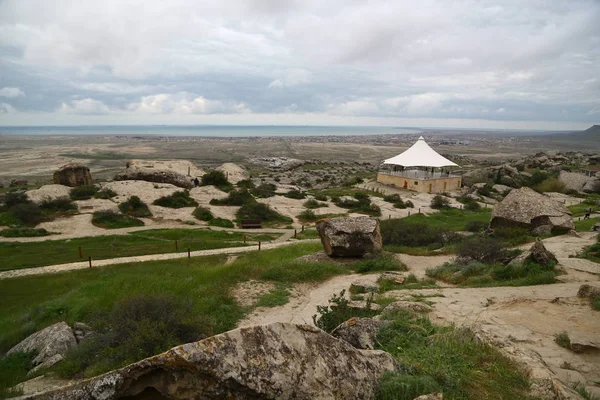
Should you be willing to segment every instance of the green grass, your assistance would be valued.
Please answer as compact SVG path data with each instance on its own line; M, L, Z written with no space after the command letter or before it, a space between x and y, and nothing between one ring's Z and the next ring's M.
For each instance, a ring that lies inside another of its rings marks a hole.
M303 232L299 229L297 229L296 239L316 239L320 237L316 229L311 229L305 228Z
M0 212L0 225L5 226L18 226L22 225L22 222L12 213L8 211L2 211L4 212Z
M598 236L598 242L584 249L581 253L580 253L576 255L580 258L584 258L594 262L600 263L600 236Z
M256 305L258 307L274 307L284 305L288 303L290 294L289 289L285 286L280 285L268 293L265 294L260 297Z
M29 353L17 352L6 356L0 357L0 399L14 397L20 394L7 390L26 379L27 372L32 368L32 362L35 355L34 353Z
M143 221L131 216L117 213L110 211L99 211L93 213L92 221L91 221L93 225L101 228L108 229L117 229L130 227L141 226L145 225Z
M244 234L250 242L274 240L278 234L256 234L232 233L221 231L190 229L163 229L161 230L149 230L133 232L127 235L102 236L64 240L51 240L39 242L0 242L0 259L4 260L0 266L0 270L18 269L81 261L90 256L95 260L120 257L177 252L185 252L189 247L191 251L244 246L243 241ZM84 259L79 259L78 247L82 248ZM178 251L174 246L177 239Z
M582 219L574 222L576 229L576 231L581 232L590 232L592 227L597 223L600 223L600 217L596 217L594 218L590 218L586 220Z
M427 394L434 390L444 392L444 399L452 400L457 399L529 399L529 385L527 372L514 361L503 355L495 348L479 341L470 329L435 325L427 317L414 315L406 312L396 312L393 317L391 326L380 331L378 338L379 348L392 354L401 364L400 372L384 377L378 399L412 399L418 395Z
M170 195L161 197L153 202L154 205L165 207L179 209L177 208L191 207L195 207L199 204L192 198L190 196L188 191L177 191Z
M437 282L433 279L429 278L418 279L414 274L409 274L405 279L403 283L401 284L388 280L383 280L379 281L379 292L382 293L393 290L418 290L423 289L438 288Z
M25 227L26 228L9 228L0 230L0 236L5 237L33 237L48 236L53 234L44 229L29 228Z
M437 227L454 231L466 231L466 224L471 221L489 222L491 218L491 209L482 208L476 211L462 210L454 208L445 208L436 213L426 214L420 214L416 213L404 219L407 221L414 222L422 222L434 225Z
M554 340L559 346L568 349L572 348L571 347L571 343L570 338L567 332L563 331L554 335L555 339Z
M3 305L0 309L0 352L5 351L30 334L55 322L63 320L71 324L77 321L93 323L95 318L107 311L120 299L136 294L168 294L192 303L194 313L205 317L208 321L206 334L214 334L234 328L237 321L247 311L235 303L229 291L238 282L251 279L272 281L283 284L299 282L320 282L332 276L349 272L346 268L332 264L299 262L293 261L299 257L316 251L322 246L311 243L301 243L283 248L240 254L237 260L230 264L225 264L226 256L199 257L118 265L107 267L73 271L65 273L0 280L0 291L3 297Z

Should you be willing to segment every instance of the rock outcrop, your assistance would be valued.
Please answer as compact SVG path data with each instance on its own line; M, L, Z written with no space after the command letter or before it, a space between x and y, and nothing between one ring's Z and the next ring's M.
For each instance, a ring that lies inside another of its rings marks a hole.
M317 226L317 230L319 234L326 254L332 257L361 257L368 253L372 254L382 250L382 239L378 219L367 217L348 217L346 218L335 218L320 222Z
M53 183L72 187L85 185L88 186L93 184L92 176L88 167L80 163L69 163L59 168L53 175Z
M504 185L512 187L517 187L521 185L525 178L517 169L508 164L502 164L504 165L476 169L463 174L463 184L466 186L471 186L477 183L486 183L492 181Z
M239 181L249 179L251 174L244 168L236 164L232 163L225 163L215 169L224 173L230 183L237 184Z
M395 371L398 365L391 355L382 351L368 351L356 349L349 344L311 326L276 323L275 324L236 329L201 341L176 347L164 353L63 389L32 395L30 399L51 399L108 400L126 397L140 399L144 398L195 399L306 399L371 399L375 397L379 379L386 371Z
M362 318L354 317L342 323L331 332L331 335L347 342L357 349L366 349L371 350L375 349L377 335L381 328L391 325L391 321L382 320L378 320L370 318Z
M31 363L35 366L34 370L44 367L49 367L57 363L63 359L70 348L77 345L77 341L71 328L64 322L60 322L34 333L9 350L6 354L11 354L17 352L36 352L37 354Z
M188 161L174 160L176 161L160 161L138 160L132 160L127 163L126 170L122 173L116 175L114 179L118 181L129 180L140 180L157 183L168 183L182 188L189 189L193 187L193 178L197 176L202 176L204 172Z
M565 233L575 228L570 211L562 204L542 194L540 194L527 187L513 190L498 204L494 207L490 224L490 228L507 227L520 227L532 230L541 230L546 229L550 232L555 233Z
M305 161L302 160L284 157L267 157L263 158L259 158L251 159L250 162L256 164L261 165L269 169L276 171L286 171L297 168L305 164Z
M537 238L533 246L530 248L529 253L525 260L529 260L538 264L543 265L548 265L552 263L556 263L558 262L555 256L552 252L548 251L541 240Z
M66 197L68 198L70 195L71 188L67 186L63 185L55 184L45 185L37 189L27 191L26 194L30 200L36 203L40 203L46 200L55 200L59 198Z
M586 190L590 191L596 179L592 177L588 177L587 175L580 173L569 172L565 171L561 171L559 177L558 176L559 181L565 184L565 188L568 189L575 190L580 192Z
M382 311L381 315L384 316L388 314L392 313L396 311L407 311L417 313L427 313L432 311L432 307L426 304L421 302L409 301L404 301L400 300L392 303L386 306Z

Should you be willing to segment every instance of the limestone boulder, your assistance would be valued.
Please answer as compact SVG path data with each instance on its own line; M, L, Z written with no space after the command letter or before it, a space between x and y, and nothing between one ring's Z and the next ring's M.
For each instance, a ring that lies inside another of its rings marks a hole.
M317 230L319 234L326 254L332 257L361 257L368 253L371 254L381 251L382 247L382 239L380 231L379 220L375 218L367 217L348 217L344 218L335 218L320 222L317 226Z
M465 186L473 186L474 184L481 183L485 184L490 181L497 182L500 184L512 187L518 187L524 180L524 176L514 167L508 164L502 164L504 165L475 169L464 174L463 175L463 182Z
M382 311L381 315L384 317L387 315L396 311L407 311L417 313L428 313L432 311L431 306L421 302L408 301L401 300L392 303L386 306Z
M69 163L59 168L58 170L54 172L53 177L54 184L63 185L72 187L79 186L88 186L93 184L92 176L88 167L80 163Z
M132 180L139 180L157 183L167 183L182 188L189 189L193 187L193 181L194 177L203 175L203 171L194 166L191 162L178 160L168 161L132 160L127 163L125 171L116 175L113 179L117 181Z
M541 240L537 237L536 241L529 251L529 255L526 259L534 262L541 265L548 265L552 263L556 263L558 262L555 256L552 252L548 251Z
M374 399L378 386L378 381L385 372L397 370L397 364L393 357L386 352L375 350L360 350L312 326L278 323L267 325L241 328L200 341L179 346L161 354L68 387L30 396L31 399L52 399L107 400L125 398L163 398L183 400L194 399L282 399Z
M337 338L345 341L349 343L354 347L358 349L375 349L377 335L380 330L381 329L390 325L392 321L379 320L368 318L362 318L354 317L342 323L331 332L331 335Z
M553 233L565 233L575 228L570 212L565 205L556 201L545 195L538 193L527 187L512 190L499 204L494 207L490 224L490 228L507 227L519 227L534 230L537 228L544 227Z
M37 354L32 363L36 368L45 367L50 367L63 359L70 348L76 346L77 342L74 334L71 328L64 322L60 322L43 329L31 335L9 350L6 354L11 354L17 352L36 352Z
M580 287L577 294L578 297L589 298L600 297L600 285L596 284L584 284L580 286Z
M591 183L595 181L595 178L589 177L587 175L580 173L569 172L565 171L561 171L558 178L560 182L564 183L566 189L576 190L580 192L584 190L584 187L590 187Z

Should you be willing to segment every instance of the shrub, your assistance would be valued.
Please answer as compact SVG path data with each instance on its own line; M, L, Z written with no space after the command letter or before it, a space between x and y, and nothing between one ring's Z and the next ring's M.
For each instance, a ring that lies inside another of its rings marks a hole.
M406 271L407 267L395 257L391 254L387 253L383 253L378 255L378 256L368 260L362 261L354 265L353 267L357 272L361 273L365 273L375 271Z
M13 215L25 225L36 225L41 222L41 210L39 206L33 203L22 203L12 206L10 210Z
M322 201L327 201L328 199L328 197L326 195L322 194L317 194L314 196L315 200Z
M107 188L104 188L100 190L94 195L94 198L99 199L110 199L118 195L117 194L117 193L111 189Z
M297 217L298 219L302 221L315 221L319 218L317 214L313 211L310 209L304 209Z
M290 218L282 215L275 211L265 204L256 202L248 203L241 206L235 216L240 220L246 219L259 220L265 222L273 222L290 223L294 221Z
M251 179L245 179L243 180L237 182L239 183L236 184L238 188L242 189L246 189L249 190L255 188L255 185Z
M57 213L73 211L77 210L77 206L70 198L66 197L61 197L54 199L45 199L41 202L39 206L42 210L46 212Z
M537 191L542 193L549 192L562 192L566 189L566 185L555 177L551 177L534 186L533 189Z
M201 181L201 186L212 185L218 187L231 185L225 175L222 171L213 170L209 172L202 176Z
M456 252L457 256L466 260L475 260L484 263L493 263L502 260L506 255L503 243L492 238L477 236L465 240L460 244L458 246Z
M31 203L26 193L24 192L20 192L17 191L13 192L9 192L5 194L4 201L4 205L8 208L21 204L26 204Z
M73 200L85 200L90 199L98 192L98 188L92 185L86 185L82 186L73 187L70 192L70 198Z
M19 383L25 381L29 370L33 368L33 360L36 356L35 352L23 353L25 352L16 352L0 357L0 398L13 398L23 393L21 392L9 390Z
M350 187L355 185L360 184L364 182L364 178L363 180L362 178L355 176L351 177L347 177L342 183L342 186L346 187Z
M467 210L472 211L476 211L480 209L481 208L479 203L476 200L472 199L469 201L468 201L464 204L464 208Z
M293 189L288 192L284 194L285 197L295 199L302 199L306 198L306 195L302 192L298 190Z
M383 200L387 202L394 203L401 202L402 200L399 194L393 194L391 195L385 195L383 198Z
M177 191L170 195L161 197L153 202L154 205L171 208L175 208L194 207L199 205L194 199L190 197L189 191Z
M477 189L476 191L479 195L487 197L491 196L491 191L490 187L486 185Z
M119 210L125 214L135 217L148 217L152 216L152 215L147 205L143 202L141 200L138 196L132 196L125 202L119 204Z
M201 207L197 207L193 212L193 215L196 219L204 221L211 221L214 217L214 216L210 210L209 208L203 207L199 206Z
M211 205L243 206L244 204L255 203L256 201L252 195L245 189L239 190L233 190L229 192L228 197L221 199L212 199L210 202Z
M439 195L435 195L431 202L430 207L434 209L440 209L449 207L450 204L449 199L443 196Z
M255 196L260 198L264 198L273 197L277 188L274 184L265 183L261 183L260 185L250 191Z
M0 236L5 237L38 237L51 235L52 234L45 229L25 228L10 228L6 229L0 230Z
M441 247L448 243L458 241L461 237L448 230L427 223L419 222L407 221L403 219L389 219L381 221L380 227L383 243L387 245L408 246L412 247L425 246L430 246Z
M328 306L317 306L317 314L312 316L313 322L317 327L329 333L342 323L353 317L370 317L376 315L377 312L371 309L370 306L371 302L367 300L367 307L363 310L349 307L349 303L345 297L345 290L343 290L337 295L335 294L328 300L329 304Z
M234 224L231 220L218 217L214 218L209 221L209 226L214 226L226 228L234 228Z
M486 230L488 226L488 223L484 221L468 221L465 225L465 230L469 232L482 232Z
M564 331L554 335L555 339L554 340L559 346L568 349L572 348L571 347L570 337L566 331Z
M103 211L94 212L92 219L92 224L99 227L107 229L113 229L137 226L143 226L144 222L140 220L130 216L117 213L109 210Z

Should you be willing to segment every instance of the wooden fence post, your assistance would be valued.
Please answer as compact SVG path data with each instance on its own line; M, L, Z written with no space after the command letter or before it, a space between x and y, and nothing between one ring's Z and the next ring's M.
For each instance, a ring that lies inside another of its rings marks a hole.
M244 233L243 239L243 243L246 244L247 238L247 237Z
M302 225L301 232L304 232L304 225Z
M260 252L261 248L261 241L259 241L258 244L258 249Z
M188 258L191 258L191 251L189 247L188 250Z
M78 249L79 253L79 258L83 258L82 249L80 245Z
M297 238L297 231L298 230L294 229L294 238Z
M175 246L177 252L178 249L178 240L175 240Z
M90 255L88 259L89 264L89 268L92 268L92 258Z

